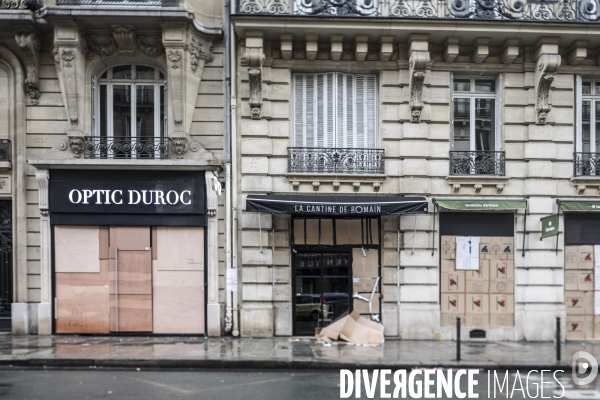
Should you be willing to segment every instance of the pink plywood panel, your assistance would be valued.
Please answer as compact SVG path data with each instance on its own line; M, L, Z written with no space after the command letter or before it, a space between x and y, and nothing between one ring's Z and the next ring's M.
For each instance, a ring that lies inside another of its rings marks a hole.
M108 261L101 261L100 273L56 273L55 277L56 285L56 307L57 312L56 329L57 333L109 333L109 299L108 276Z
M203 287L186 287L176 286L174 287L162 286L154 288L153 315L153 332L158 333L181 334L201 334L205 332L204 325L204 292ZM181 271L177 271L173 273L188 273Z
M110 242L109 258L115 258L115 247L117 247L121 250L135 250L146 249L150 250L150 227L112 227L111 225L109 238Z
M151 230L151 246L152 256L152 260L156 260L157 258L157 227L152 227Z
M118 295L118 317L119 323L118 332L152 332L152 295ZM110 295L110 332L117 332L116 321L116 295Z
M118 250L118 271L115 271L115 259L110 260L109 276L110 290L110 294L115 294L115 278L118 272L118 294L152 294L152 264L150 251L124 251Z
M109 259L109 227L105 226L100 226L99 229L99 257L101 260L105 259Z
M204 228L198 227L157 227L157 257L156 264L158 270L169 271L204 271Z
M55 272L60 273L100 273L100 253L99 230L99 226L56 226L54 230L55 254Z

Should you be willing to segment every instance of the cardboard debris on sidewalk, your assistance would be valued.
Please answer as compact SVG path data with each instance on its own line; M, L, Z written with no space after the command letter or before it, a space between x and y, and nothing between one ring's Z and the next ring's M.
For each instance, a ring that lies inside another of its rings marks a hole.
M361 345L381 345L384 341L382 324L361 316L358 312L354 311L350 314L339 318L331 324L323 329L316 335L317 339L317 343L330 343L334 342Z

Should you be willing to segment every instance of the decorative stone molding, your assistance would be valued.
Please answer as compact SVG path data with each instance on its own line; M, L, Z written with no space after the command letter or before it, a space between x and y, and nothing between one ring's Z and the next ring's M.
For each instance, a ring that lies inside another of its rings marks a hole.
M576 177L570 179L572 185L576 191L577 195L584 195L587 189L597 190L600 196L600 178L595 176L582 176Z
M543 54L538 58L535 74L536 111L536 124L543 125L546 123L547 116L551 109L551 105L549 103L549 97L551 85L555 77L556 72L561 63L561 59L560 55Z
M110 27L113 29L113 36L116 42L120 54L121 53L133 53L135 49L136 40L135 38L136 34L133 26L116 26L114 25Z
M41 45L41 41L39 35L31 30L23 29L17 31L15 38L18 46L23 56L26 69L26 76L24 82L24 90L29 96L30 104L37 105L40 96L39 87L39 62Z
M174 132L171 136L171 147L173 151L176 155L176 158L181 159L188 149L188 140L187 135L183 132Z
M474 49L471 58L472 62L478 64L483 63L489 54L489 44L490 38L477 38L474 45Z
M587 49L588 41L582 40L577 41L573 42L569 49L569 54L567 58L568 64L574 66L580 65L583 60L587 57Z
M85 64L86 56L89 51L89 43L84 37L78 26L75 22L70 21L63 24L56 24L54 28L54 38L53 53L58 75L59 82L63 99L65 105L67 116L72 127L70 130L80 130L80 114L84 107L79 96L79 88L83 88L85 84Z
M91 35L84 37L90 51L87 57L88 59L91 58L92 52L97 54L101 57L107 57L112 55L116 53L118 49L116 41L112 35L105 34L107 35Z
M372 174L368 175L342 174L309 174L311 173L301 174L295 173L293 174L288 174L288 180L294 190L299 191L302 184L306 185L304 190L318 190L323 184L331 184L334 191L339 191L346 187L345 191L358 191L363 184L372 187L374 192L377 192L382 186L385 175L376 175Z
M68 145L70 149L73 153L76 158L80 158L84 151L84 138L81 131L67 131L68 141Z
M355 40L355 60L358 61L363 61L365 60L368 53L368 45L369 35L356 35Z
M460 37L447 37L444 43L444 61L449 63L454 62L459 54L459 45Z
M36 169L35 175L38 183L38 188L39 204L40 214L44 216L48 215L49 206L48 205L48 197L49 175L49 170L45 169Z
M317 59L318 53L318 46L319 34L310 33L305 35L306 45L306 59L312 61Z
M204 43L197 40L192 36L189 44L187 48L190 54L190 65L192 72L196 72L200 64L200 60L205 60L207 63L213 60L212 52L206 52L204 48Z
M169 69L180 69L181 65L181 63L182 51L178 49L171 49L167 51L167 53L168 65ZM180 117L178 121L181 121Z
M291 34L280 34L280 47L281 55L282 59L287 60L291 59L292 58L293 48L293 35Z
M393 52L394 44L393 46L394 36L381 36L380 41L380 46L379 59L384 62L389 61Z
M512 64L515 59L519 56L519 49L520 39L507 39L504 44L502 50L501 59L502 63L507 64Z
M497 194L501 194L510 178L505 176L496 176L474 175L462 175L458 176L448 176L446 179L448 183L451 187L453 192L457 192L461 189L469 187L472 187L475 194L479 194L483 189L492 190Z
M343 43L344 35L340 34L331 34L330 37L330 58L334 61L340 61L343 53Z
M215 178L215 173L212 171L205 171L205 179L207 198L207 215L210 217L216 217L218 208L218 194L212 186L212 183Z
M157 35L148 36L144 35L140 35L135 38L140 51L150 57L154 58L160 56L165 53L164 47L161 40L161 36Z
M251 111L251 119L261 119L262 99L262 68L265 58L262 46L262 38L260 38L260 47L247 47L243 58L248 68L250 96L249 103Z
M409 85L409 90L410 94L409 105L411 113L411 122L416 123L420 122L421 112L424 106L422 99L422 93L423 85L427 63L429 60L429 52L423 51L413 51L410 56L409 63L409 76L410 80Z
M577 194L583 194L585 191L587 187L585 186L587 185L578 185L577 188Z

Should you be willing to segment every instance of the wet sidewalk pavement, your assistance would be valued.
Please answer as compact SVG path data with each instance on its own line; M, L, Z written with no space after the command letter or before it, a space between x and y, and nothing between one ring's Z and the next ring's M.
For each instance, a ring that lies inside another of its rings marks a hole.
M562 343L562 362L556 362L556 345L551 342L462 342L461 362L456 362L456 343L452 341L432 341L386 340L382 346L372 347L337 344L327 346L316 343L315 338L246 338L162 337L54 336L13 336L9 334L0 334L0 367L5 368L10 366L95 368L102 367L128 368L267 369L294 369L387 368L393 369L423 367L462 367L492 369L561 369L570 370L571 357L578 351L586 351L600 359L600 342L576 342Z

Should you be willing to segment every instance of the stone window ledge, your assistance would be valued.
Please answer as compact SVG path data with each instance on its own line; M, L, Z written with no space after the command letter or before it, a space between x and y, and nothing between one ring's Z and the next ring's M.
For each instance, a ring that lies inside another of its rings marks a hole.
M200 160L183 160L179 159L163 160L144 160L126 159L122 160L106 159L29 159L28 163L38 169L68 169L113 170L132 170L155 169L161 169L187 171L214 170L221 170L220 164L215 164Z
M12 164L11 161L0 161L0 171L6 171L11 169L12 168Z
M577 177L572 177L570 180L577 191L577 194L584 194L585 190L590 188L598 190L600 195L600 176L581 176Z
M368 185L373 187L373 191L378 192L386 176L385 174L338 174L316 173L295 173L286 175L294 190L298 190L301 183L311 183L316 192L322 184L331 184L335 190L339 190L340 186L348 184L352 186L355 191L358 191L362 185Z
M473 187L476 193L480 192L483 187L495 187L496 193L501 194L510 178L507 176L496 176L474 175L464 175L456 176L447 176L446 179L454 192L458 192L463 187Z

